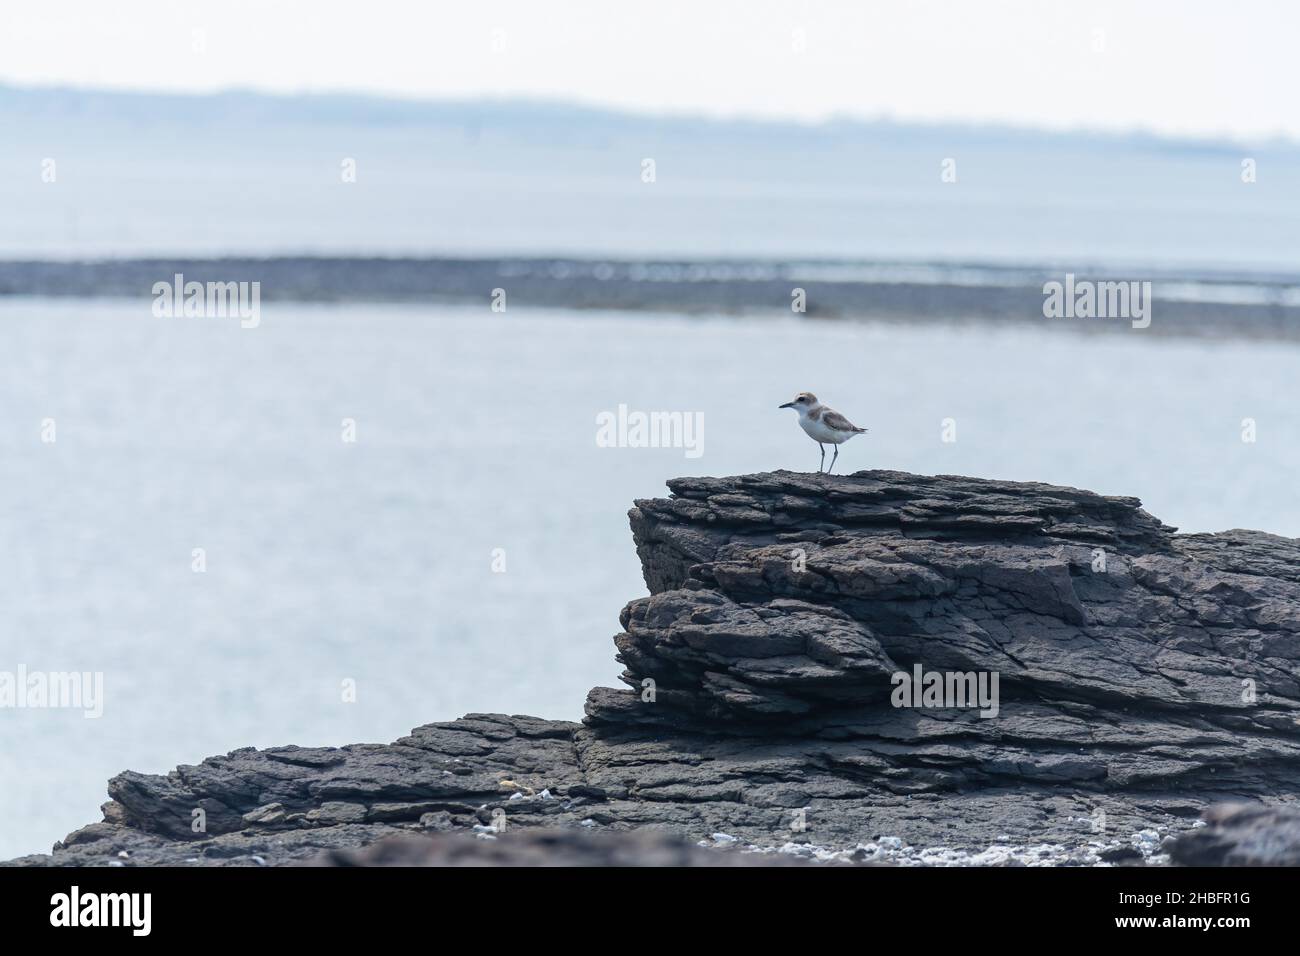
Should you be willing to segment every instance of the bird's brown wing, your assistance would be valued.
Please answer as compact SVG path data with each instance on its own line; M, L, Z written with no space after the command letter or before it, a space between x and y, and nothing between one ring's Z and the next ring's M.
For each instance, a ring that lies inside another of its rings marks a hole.
M862 432L867 430L853 425L849 420L839 413L829 409L824 411L821 419L824 424L831 428L842 431L847 431Z

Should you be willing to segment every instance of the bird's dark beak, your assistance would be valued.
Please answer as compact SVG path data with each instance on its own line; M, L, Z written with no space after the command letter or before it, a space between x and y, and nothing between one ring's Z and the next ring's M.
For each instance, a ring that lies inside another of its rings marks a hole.
M794 402L788 402L779 406L779 408L788 408L794 406Z

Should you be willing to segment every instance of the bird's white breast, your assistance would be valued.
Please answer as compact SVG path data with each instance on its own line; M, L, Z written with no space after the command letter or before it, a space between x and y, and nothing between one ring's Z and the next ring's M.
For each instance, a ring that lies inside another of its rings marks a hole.
M821 421L804 416L800 418L800 425L805 432L816 441L820 442L838 444L845 442L855 434L854 432L840 431L830 428Z

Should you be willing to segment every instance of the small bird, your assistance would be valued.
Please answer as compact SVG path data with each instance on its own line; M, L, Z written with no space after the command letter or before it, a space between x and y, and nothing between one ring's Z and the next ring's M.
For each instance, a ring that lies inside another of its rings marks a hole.
M825 466L825 457L824 443L831 443L836 447L828 474L832 470L838 455L838 446L856 435L868 431L853 424L844 416L819 402L815 395L803 391L792 401L781 405L780 408L794 408L798 412L801 429L818 443L821 450L820 473Z

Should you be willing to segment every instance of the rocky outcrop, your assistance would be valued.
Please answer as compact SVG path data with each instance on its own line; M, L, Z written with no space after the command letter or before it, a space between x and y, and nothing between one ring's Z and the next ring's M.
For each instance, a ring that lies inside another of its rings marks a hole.
M1047 485L875 471L843 476L778 473L671 481L672 498L637 501L630 520L649 593L626 606L615 642L627 689L596 688L588 697L583 725L489 714L423 727L391 745L243 750L159 777L127 773L111 780L104 821L76 832L55 848L55 863L288 862L410 831L466 831L495 839L503 827L662 828L711 846L741 846L805 857L921 863L1159 861L1209 804L1221 801L1290 801L1300 788L1300 542L1255 531L1179 536L1130 499Z
M673 726L768 725L771 733L912 740L898 766L924 762L923 737L962 738L967 759L942 761L956 775L962 762L996 775L998 763L977 741L995 742L1018 779L1040 767L1053 779L1097 780L1119 788L1170 779L1220 786L1231 777L1258 789L1294 783L1300 749L1300 542L1255 532L1179 536L1142 510L1138 501L1043 485L869 472L843 479L781 474L671 482L674 499L638 502L631 519L651 595L627 605L617 645L633 688L654 681L656 703L640 707L640 696L594 691L587 708L593 724L659 723ZM967 711L934 713L881 705L891 690L891 673L925 671L998 674L1001 708L993 721ZM1060 755L1084 748L1090 759L1062 762Z

